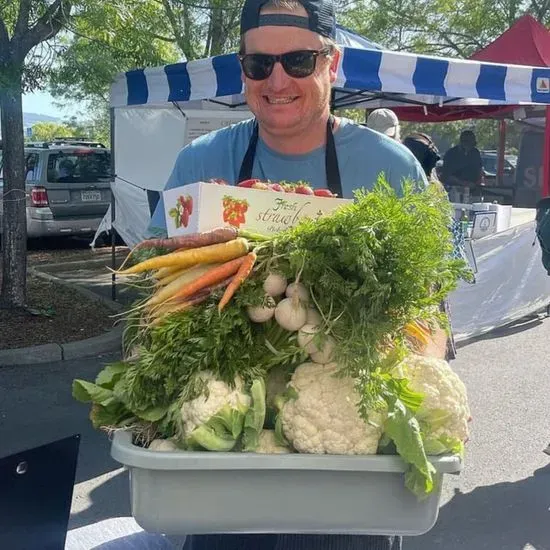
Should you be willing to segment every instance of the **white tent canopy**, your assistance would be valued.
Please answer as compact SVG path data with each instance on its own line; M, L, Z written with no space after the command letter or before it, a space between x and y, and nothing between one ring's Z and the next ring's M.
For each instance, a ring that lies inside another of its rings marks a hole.
M235 53L188 62L131 71L117 75L111 90L113 149L116 178L113 190L116 202L115 228L130 247L143 238L150 218L147 190L158 191L163 189L180 149L195 137L250 116L244 100L239 62ZM339 26L336 41L341 45L342 55L338 78L334 86L333 107L338 108L349 106L375 108L382 105L427 105L550 104L550 69L486 63L466 60L440 58L386 50L362 37ZM110 229L111 215L109 211L99 229L98 234Z

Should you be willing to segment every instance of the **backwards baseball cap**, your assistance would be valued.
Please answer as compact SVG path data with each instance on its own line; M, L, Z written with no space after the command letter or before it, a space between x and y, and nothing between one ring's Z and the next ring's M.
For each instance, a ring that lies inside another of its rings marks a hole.
M400 124L397 116L391 109L380 108L382 109L377 109L371 112L367 119L367 127L391 137L398 137Z
M335 19L334 8L332 0L298 0L308 14L308 17L284 13L260 14L261 8L271 0L245 0L241 15L241 19L240 32L241 36L249 30L265 26L286 26L304 28L323 36L331 38L335 38Z

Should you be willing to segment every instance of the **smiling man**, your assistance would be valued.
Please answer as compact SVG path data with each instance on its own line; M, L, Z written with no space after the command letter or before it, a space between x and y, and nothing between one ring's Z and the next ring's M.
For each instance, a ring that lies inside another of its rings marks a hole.
M399 189L404 178L412 178L425 184L423 171L411 153L396 141L344 118L333 117L330 112L331 88L337 78L340 52L334 41L335 31L334 9L331 0L246 0L242 12L240 58L246 99L254 118L198 138L180 152L165 189L214 178L222 178L232 184L251 178L275 181L305 181L315 188L329 188L340 196L351 198L355 189L372 187L382 171L393 187ZM152 220L151 230L158 235L165 229L162 204L158 204Z

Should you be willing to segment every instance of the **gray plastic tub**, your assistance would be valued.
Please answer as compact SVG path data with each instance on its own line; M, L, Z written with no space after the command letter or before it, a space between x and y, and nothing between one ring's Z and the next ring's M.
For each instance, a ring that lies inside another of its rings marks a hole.
M157 452L134 446L129 432L119 431L114 436L111 452L113 458L129 468L132 512L137 522L147 531L170 535L228 533L390 534L411 536L423 534L432 528L437 519L441 488L421 502L404 487L405 464L396 456L345 456L290 454L286 455L263 455L252 453L179 452ZM445 473L458 473L462 466L459 456L431 457L440 483Z

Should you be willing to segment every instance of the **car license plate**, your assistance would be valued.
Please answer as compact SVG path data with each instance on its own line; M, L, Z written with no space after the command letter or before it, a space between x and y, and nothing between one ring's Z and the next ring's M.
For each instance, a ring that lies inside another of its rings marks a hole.
M99 191L82 191L81 194L81 200L84 202L101 201L101 192Z

